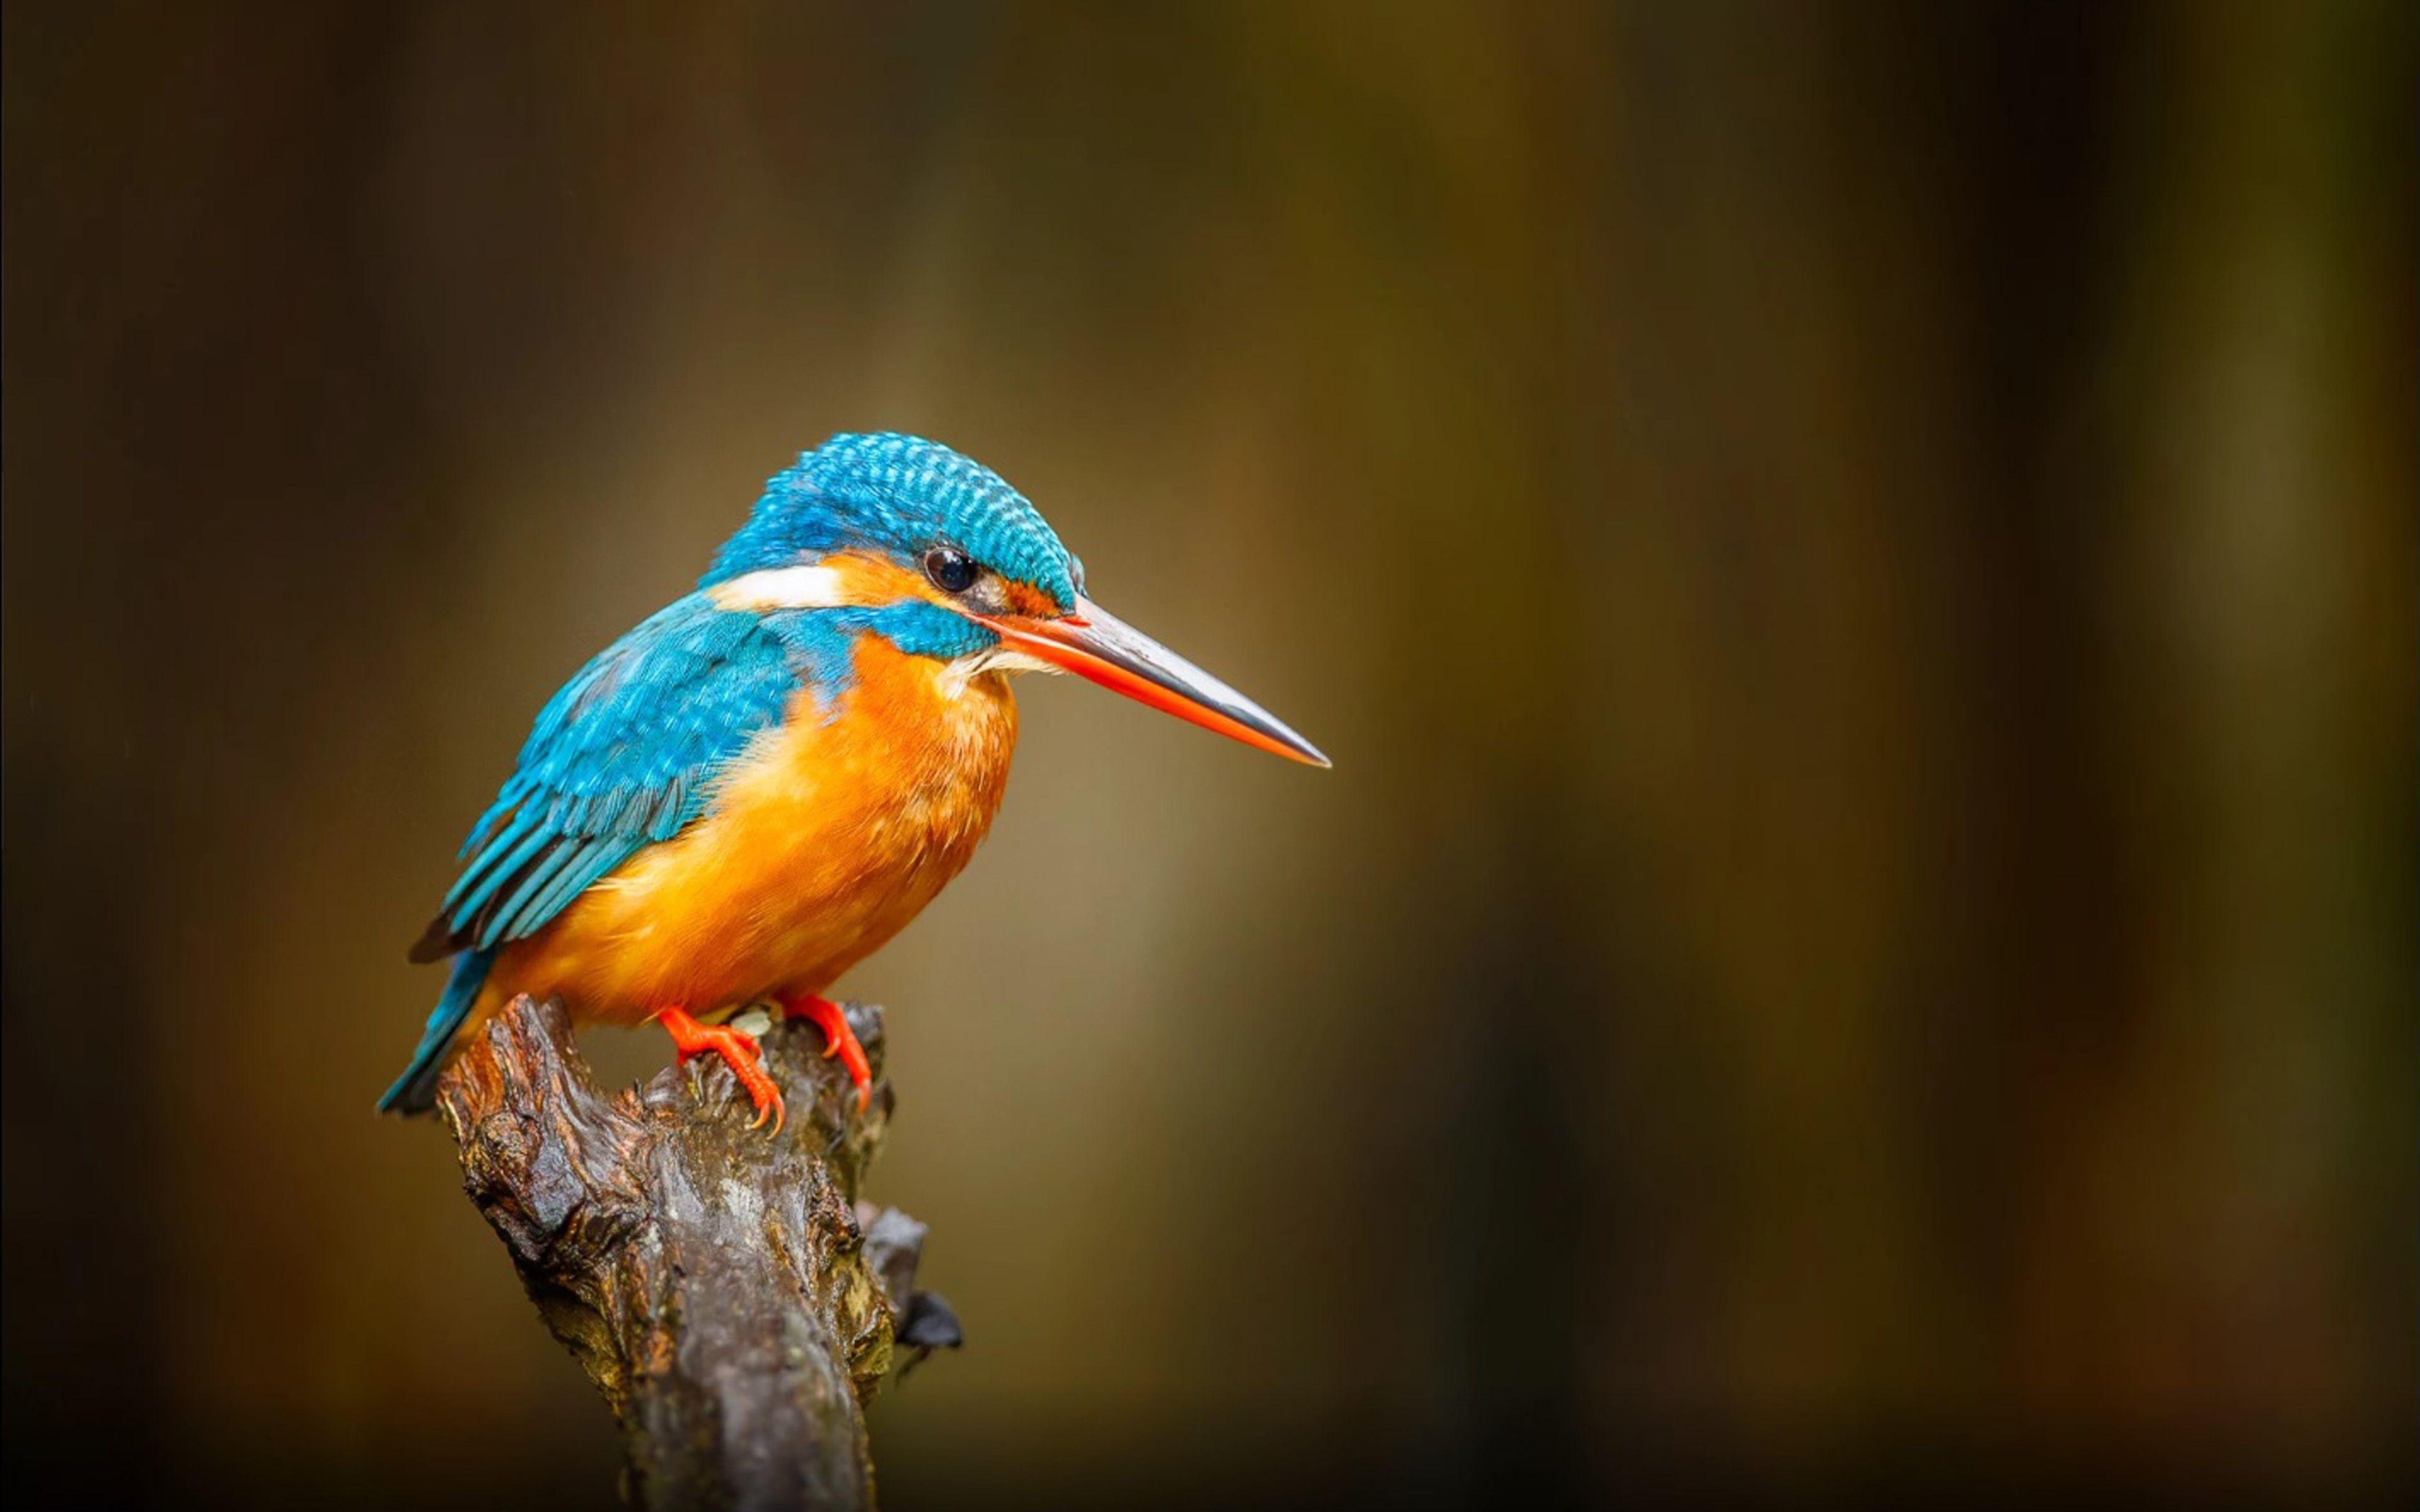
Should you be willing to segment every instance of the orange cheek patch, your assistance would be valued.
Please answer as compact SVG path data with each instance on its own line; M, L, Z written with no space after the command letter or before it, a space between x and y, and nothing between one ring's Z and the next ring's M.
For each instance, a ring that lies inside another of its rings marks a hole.
M843 603L880 607L910 596L939 603L939 597L922 575L905 568L887 559L860 552L839 552L826 558L818 564L834 574Z
M1041 619L1058 618L1062 610L1050 596L1038 587L1023 582L1006 583L1006 598L1012 612L1028 617Z

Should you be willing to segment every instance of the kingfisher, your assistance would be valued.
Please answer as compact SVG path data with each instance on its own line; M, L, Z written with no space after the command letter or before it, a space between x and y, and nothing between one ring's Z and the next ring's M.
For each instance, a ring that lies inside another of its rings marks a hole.
M776 475L693 590L646 619L586 664L543 706L500 794L470 831L457 877L409 958L419 964L451 958L450 975L410 1064L379 1102L382 1111L427 1111L439 1075L468 1034L516 995L560 998L575 1023L664 1027L680 1061L713 1053L778 1132L784 1105L754 1037L717 1017L759 1002L817 1025L866 1106L872 1070L841 1009L822 994L913 919L970 861L1002 800L1018 722L1010 679L1023 671L1069 672L1257 748L1319 768L1330 764L1312 744L1248 698L1103 609L1087 596L1084 567L1027 500L989 469L941 444L902 433L836 435Z

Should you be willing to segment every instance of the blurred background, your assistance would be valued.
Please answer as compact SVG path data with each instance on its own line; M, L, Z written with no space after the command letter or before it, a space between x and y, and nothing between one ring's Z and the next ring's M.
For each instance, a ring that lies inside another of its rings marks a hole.
M890 1006L900 1116L873 1192L933 1225L926 1272L970 1334L874 1411L887 1504L1239 1504L1320 1497L1411 1506L2107 1492L2233 1502L2395 1499L2414 1471L2415 841L2413 12L2387 4L644 7L69 5L6 9L6 1478L14 1504L602 1505L614 1495L613 1430L466 1201L444 1133L371 1115L440 983L402 961L541 701L591 653L689 585L772 471L836 429L907 428L954 443L1017 483L1085 558L1100 599L1296 721L1338 764L1309 774L1064 682L1023 685L1027 736L995 839L924 920L843 986ZM617 1077L666 1058L636 1035L597 1051Z

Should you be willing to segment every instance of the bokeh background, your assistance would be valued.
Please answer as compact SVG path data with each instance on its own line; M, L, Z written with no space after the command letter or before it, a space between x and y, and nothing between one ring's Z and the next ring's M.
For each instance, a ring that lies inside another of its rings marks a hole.
M2415 363L2413 12L2399 4L688 6L24 4L6 9L6 1458L13 1504L600 1505L614 1494L610 1427L466 1202L442 1131L371 1116L439 982L401 960L540 701L591 653L690 582L775 468L838 428L927 432L997 466L1050 514L1108 603L1294 718L1337 758L1332 775L1292 769L1073 684L1027 685L1025 749L991 845L920 925L845 985L891 1007L901 1114L875 1191L933 1224L926 1273L971 1334L875 1412L888 1504L1235 1504L1320 1496L1404 1505L2101 1492L2305 1504L2408 1490L2415 1414ZM664 1058L635 1036L597 1051L623 1076Z

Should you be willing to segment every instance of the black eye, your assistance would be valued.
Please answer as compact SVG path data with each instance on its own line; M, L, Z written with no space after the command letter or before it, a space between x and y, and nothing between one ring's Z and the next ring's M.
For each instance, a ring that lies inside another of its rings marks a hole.
M954 594L962 593L974 583L978 575L976 564L966 553L954 548L942 547L930 549L923 559L923 567L931 580L943 591Z

